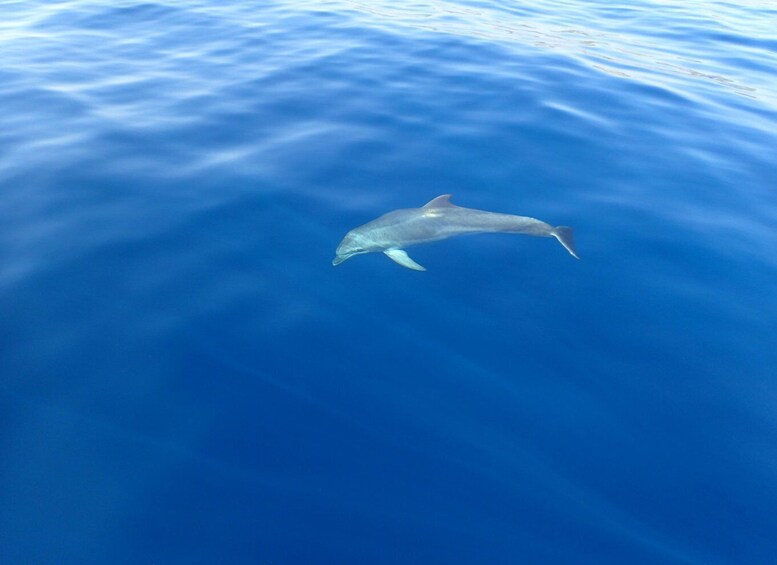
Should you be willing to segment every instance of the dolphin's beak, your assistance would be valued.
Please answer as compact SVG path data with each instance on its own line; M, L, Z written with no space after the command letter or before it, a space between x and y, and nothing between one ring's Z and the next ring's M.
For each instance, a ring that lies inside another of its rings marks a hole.
M335 258L333 260L331 265L336 266L340 264L357 254L355 253L345 253L341 254L336 254Z

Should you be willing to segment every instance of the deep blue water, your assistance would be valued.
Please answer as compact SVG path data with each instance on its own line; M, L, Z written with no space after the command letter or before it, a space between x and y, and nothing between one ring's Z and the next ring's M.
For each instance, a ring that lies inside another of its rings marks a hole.
M0 564L471 563L777 563L777 8L773 2L443 0L288 2L0 1ZM390 210L420 205L445 192L459 205L530 216L575 227L581 261L575 261L554 240L495 234L449 240L410 250L428 273L410 272L378 254L359 256L334 269L330 262L343 233Z

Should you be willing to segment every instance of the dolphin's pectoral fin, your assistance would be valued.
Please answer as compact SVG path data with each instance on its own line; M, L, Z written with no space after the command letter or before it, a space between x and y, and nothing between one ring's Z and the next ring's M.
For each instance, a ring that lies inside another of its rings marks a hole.
M433 208L452 207L456 206L450 202L451 196L450 194L445 194L437 197L433 199L423 206L425 208Z
M400 265L407 268L419 271L426 271L426 269L411 259L405 251L401 249L390 249L383 251L387 256Z

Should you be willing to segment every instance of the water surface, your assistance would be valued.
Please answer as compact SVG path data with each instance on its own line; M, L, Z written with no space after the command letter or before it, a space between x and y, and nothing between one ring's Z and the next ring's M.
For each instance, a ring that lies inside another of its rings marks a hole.
M777 552L777 346L777 203L777 38L777 11L770 2L499 2L490 0L397 2L33 1L0 3L0 553L2 563L769 563ZM333 270L334 248L347 230L392 209L418 206L444 192L464 206L529 216L576 227L579 263L552 240L494 234L450 240L412 250L428 273L409 272L380 255L359 256Z

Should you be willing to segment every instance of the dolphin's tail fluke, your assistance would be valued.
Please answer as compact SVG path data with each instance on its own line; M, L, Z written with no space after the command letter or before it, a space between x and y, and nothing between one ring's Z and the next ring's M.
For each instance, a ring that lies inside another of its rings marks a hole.
M571 255L577 259L580 259L576 252L574 241L572 228L565 226L557 226L551 231L551 235L557 239Z

